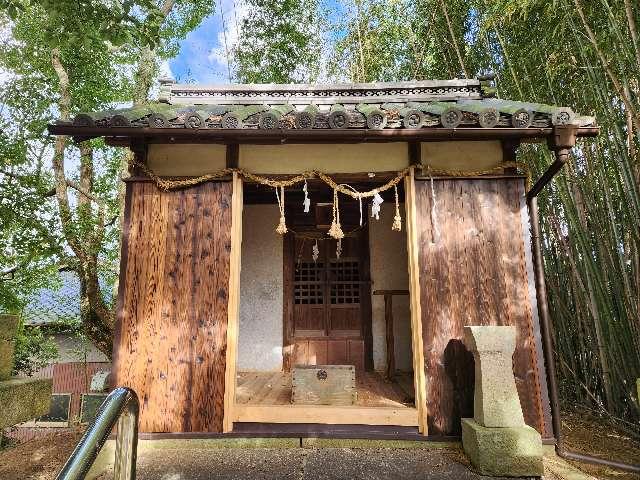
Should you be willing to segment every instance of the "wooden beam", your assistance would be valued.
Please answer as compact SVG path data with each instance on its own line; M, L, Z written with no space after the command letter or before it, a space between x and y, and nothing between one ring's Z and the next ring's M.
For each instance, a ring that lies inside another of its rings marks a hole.
M301 130L223 129L157 128L123 127L85 127L68 124L52 124L47 127L51 135L60 135L81 136L85 139L100 137L114 137L111 141L116 142L118 138L145 138L148 142L173 143L196 143L200 142L228 144L233 143L273 144L292 143L346 143L407 141L494 140L510 138L520 138L523 142L542 138L549 139L554 135L554 128L505 128L501 127L489 128L432 128L410 129L319 129ZM599 135L600 127L581 127L574 130L577 137L591 137Z
M416 227L417 220L415 190L414 168L405 179L405 201L408 255L410 301L412 346L414 373L414 382L416 406L418 411L418 429L424 435L428 435L426 392L426 382L424 352L422 333L422 319L420 297L419 264L419 251Z
M408 142L408 155L409 165L416 165L421 164L421 142L413 141Z
M517 161L517 151L520 144L519 139L507 139L501 141L503 155L502 162L513 162ZM517 174L517 168L512 167L504 169L505 173L510 175Z
M397 408L379 407L339 406L277 405L266 406L258 405L237 404L234 408L234 421L239 422L276 423L294 424L298 423L307 424L323 424L348 425L352 424L375 425L413 426L418 425L418 410L414 408L404 407Z
M407 290L395 290L391 289L393 290L375 290L373 291L373 295L388 295L386 294L395 295L409 295L410 292Z
M239 150L239 146L237 143L234 143L226 145L226 168L238 168Z
M385 294L384 297L385 310L386 344L386 370L385 374L387 379L391 379L395 373L395 344L394 331L393 308L393 295L389 294Z
M233 189L231 204L232 212L230 265L228 311L226 357L223 432L227 433L233 431L233 421L235 401L236 373L238 339L239 327L240 282L241 260L242 230L243 195L243 188L242 179L234 172L232 181Z

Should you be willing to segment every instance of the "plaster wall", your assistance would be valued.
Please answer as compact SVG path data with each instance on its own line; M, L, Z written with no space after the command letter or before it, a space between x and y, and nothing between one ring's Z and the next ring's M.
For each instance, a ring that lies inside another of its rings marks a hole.
M151 144L148 146L147 165L152 171L161 176L196 176L214 172L226 167L226 146L214 144Z
M313 144L259 145L241 145L239 152L239 166L253 172L275 173L297 173L313 169L325 172L340 173L401 170L408 165L408 148L406 143L378 143L374 144Z
M238 355L238 369L246 371L277 371L282 369L283 322L283 238L274 231L280 216L276 205L245 205L243 212L243 234L241 254L240 295L240 317Z
M333 144L239 145L239 166L252 172L277 174L300 173L306 170L314 169L330 173L351 173L400 170L408 165L408 145L403 142L391 142L387 143ZM217 144L150 144L147 159L148 166L159 176L195 176L222 170L226 164L226 146ZM421 162L438 169L481 170L495 166L502 161L502 150L500 141L466 141L462 142L421 142Z
M51 363L84 362L109 362L109 359L101 352L88 340L80 336L66 333L57 333L52 335L54 341L58 350L57 358Z
M494 167L503 161L502 145L500 141L465 141L463 142L425 142L421 143L421 163L437 169L464 170L480 170Z
M404 210L401 204L402 232L396 232L391 229L395 208L392 203L383 203L380 215L380 220L370 219L369 233L370 255L370 264L372 284L371 290L408 290L409 286L406 229ZM396 370L407 371L412 371L411 329L410 321L409 296L393 296L393 305L395 352ZM372 295L372 320L374 369L383 371L386 367L386 330L384 299L382 295Z

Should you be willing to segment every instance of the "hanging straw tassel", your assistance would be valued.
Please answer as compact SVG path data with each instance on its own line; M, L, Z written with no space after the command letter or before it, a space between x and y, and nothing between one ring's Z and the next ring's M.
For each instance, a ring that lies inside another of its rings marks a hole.
M398 231L398 232L402 230L402 223L399 208L399 202L397 189L397 185L394 185L395 199L395 214L393 222L392 229L394 231Z
M333 218L331 226L328 232L329 236L337 240L344 238L344 234L341 228L338 201L338 194L336 189L334 189L333 200Z
M286 234L288 230L286 225L284 205L284 187L281 186L280 189L281 195L278 194L278 187L276 187L276 195L278 203L280 214L280 218L279 223L276 229L276 232L281 235Z

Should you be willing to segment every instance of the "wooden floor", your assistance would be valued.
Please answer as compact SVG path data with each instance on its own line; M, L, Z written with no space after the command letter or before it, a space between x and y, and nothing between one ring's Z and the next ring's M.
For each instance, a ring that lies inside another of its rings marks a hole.
M356 406L367 407L414 407L414 398L413 375L406 373L398 374L391 380L384 379L382 375L376 372L363 372L358 374L356 378L357 396ZM248 405L291 405L291 374L282 372L241 372L237 374L236 403Z

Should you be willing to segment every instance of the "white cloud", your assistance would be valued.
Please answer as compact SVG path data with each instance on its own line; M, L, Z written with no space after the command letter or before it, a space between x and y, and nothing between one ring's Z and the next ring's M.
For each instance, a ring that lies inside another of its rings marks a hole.
M217 35L217 45L210 50L207 58L210 62L216 64L227 72L228 66L228 62L232 62L231 51L236 44L239 38L239 29L243 19L247 16L249 8L242 0L221 0L216 15L219 16L222 26Z
M172 72L169 61L165 59L161 63L159 67L159 75L160 77L164 77L175 78Z
M15 42L12 32L13 22L10 21L5 24L0 26L0 45L9 44L14 44ZM0 87L2 87L6 84L10 82L14 76L12 73L4 69L0 68Z

